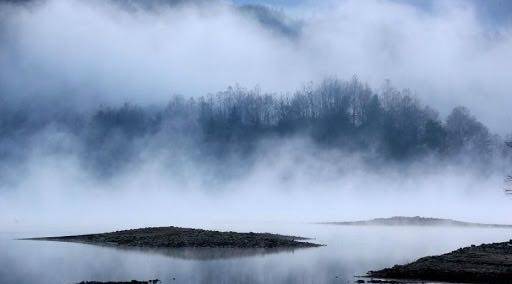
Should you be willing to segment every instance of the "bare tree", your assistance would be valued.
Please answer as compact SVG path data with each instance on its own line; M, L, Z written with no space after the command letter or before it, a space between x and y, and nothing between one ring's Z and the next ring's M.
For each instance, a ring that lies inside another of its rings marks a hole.
M512 195L512 175L508 175L505 180L505 189L504 189L506 194L511 195ZM512 141L508 141L510 142L505 142L505 143L508 147L512 148Z

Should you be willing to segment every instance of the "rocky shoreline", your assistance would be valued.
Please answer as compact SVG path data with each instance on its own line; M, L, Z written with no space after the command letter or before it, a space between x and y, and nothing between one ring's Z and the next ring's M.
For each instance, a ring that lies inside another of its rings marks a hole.
M453 282L476 283L510 283L512 276L512 240L500 243L484 244L477 246L474 245L456 250L446 254L421 258L414 262L404 265L396 265L393 267L375 271L368 272L368 277L393 279L416 280L423 280Z
M112 246L140 248L263 248L267 249L280 248L296 248L317 247L321 245L304 241L307 238L292 236L288 236L266 233L252 233L224 232L208 230L173 227L153 227L151 228L145 228L119 231L107 233L67 236L35 238L24 239L27 240L70 242L90 244Z

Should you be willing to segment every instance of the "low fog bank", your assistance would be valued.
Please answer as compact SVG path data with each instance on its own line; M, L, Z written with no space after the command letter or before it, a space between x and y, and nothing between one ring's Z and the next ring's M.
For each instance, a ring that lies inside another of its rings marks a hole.
M104 179L89 174L72 155L35 155L23 170L11 173L18 181L11 185L3 185L0 191L0 223L2 231L79 233L151 226L175 225L189 227L212 227L241 222L310 222L365 219L398 215L449 218L476 222L507 223L512 210L509 199L502 193L503 175L496 172L482 176L470 170L471 165L440 163L436 161L416 163L403 167L384 165L377 168L370 166L358 155L334 151L320 150L302 139L276 145L258 158L254 165L242 175L220 181L214 170L204 168L201 161L175 161L170 170L169 163L153 156L110 179ZM237 169L230 164L216 164L220 168Z
M493 24L491 28L478 12L484 4L462 1L433 1L429 9L403 1L311 1L278 10L256 5L239 6L226 1L152 1L149 9L142 7L146 1L116 1L46 0L20 6L1 4L0 53L0 87L2 96L12 99L16 97L42 98L55 97L59 100L74 101L80 108L101 103L163 103L170 94L199 95L219 90L236 83L250 87L258 85L266 92L292 92L297 86L312 81L317 82L328 76L344 78L357 74L375 89L387 78L398 85L415 91L426 103L436 106L444 116L456 105L466 105L495 132L506 134L509 130L503 121L510 121L511 85L508 74L511 67L512 34L508 20ZM508 7L491 9L505 13ZM157 3L180 3L172 5L162 5Z

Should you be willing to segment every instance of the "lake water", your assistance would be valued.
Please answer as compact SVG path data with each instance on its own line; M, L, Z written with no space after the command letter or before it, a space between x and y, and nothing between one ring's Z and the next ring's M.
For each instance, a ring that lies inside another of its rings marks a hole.
M15 238L33 236L25 234L7 233L0 233L0 284L40 283L44 284L75 283L85 280L111 281L160 279L164 283L354 283L356 275L363 275L369 270L410 262L422 256L444 253L463 246L492 242L505 241L512 238L512 231L507 229L395 227L366 227L300 224L285 224L268 223L264 224L220 224L202 227L210 229L263 232L270 232L315 238L314 242L325 244L325 247L278 251L254 250L158 250L154 251L132 250L68 243L14 240Z

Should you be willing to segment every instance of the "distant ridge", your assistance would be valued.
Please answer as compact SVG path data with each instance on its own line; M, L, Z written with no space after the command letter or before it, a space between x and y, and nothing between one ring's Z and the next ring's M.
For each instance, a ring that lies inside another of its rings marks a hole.
M357 221L333 222L322 222L317 224L339 225L352 226L441 226L464 227L496 228L512 228L512 225L506 224L494 224L476 223L459 221L450 219L434 218L415 216L416 217L397 216L387 218L377 218L369 220Z

